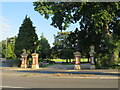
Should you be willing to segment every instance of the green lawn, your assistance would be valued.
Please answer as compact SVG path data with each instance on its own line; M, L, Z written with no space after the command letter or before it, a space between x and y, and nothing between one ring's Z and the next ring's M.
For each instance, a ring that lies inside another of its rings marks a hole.
M51 61L60 62L66 62L66 59L51 59ZM83 62L87 62L89 60L86 58L81 58L80 61ZM71 59L71 62L75 60L73 59Z

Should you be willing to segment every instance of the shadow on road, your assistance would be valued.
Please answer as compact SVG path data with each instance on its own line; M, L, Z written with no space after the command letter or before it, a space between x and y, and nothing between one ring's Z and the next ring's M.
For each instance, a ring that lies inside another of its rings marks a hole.
M118 73L112 73L108 72L110 73L99 72L85 71L72 71L68 72L64 71L46 71L48 70L44 71L40 71L32 70L34 71L26 70L28 71L22 70L17 70L17 72L21 72L34 73L39 73L52 74L60 73L63 74L83 74L92 75L90 74L94 75L92 74L97 75L105 75L118 76L119 78L120 74Z

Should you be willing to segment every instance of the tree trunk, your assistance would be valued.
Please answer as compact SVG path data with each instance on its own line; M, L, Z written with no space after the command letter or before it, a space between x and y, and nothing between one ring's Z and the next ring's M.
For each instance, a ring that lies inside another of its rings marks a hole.
M71 62L71 59L69 59L69 62Z
M66 63L68 63L68 59L66 59Z

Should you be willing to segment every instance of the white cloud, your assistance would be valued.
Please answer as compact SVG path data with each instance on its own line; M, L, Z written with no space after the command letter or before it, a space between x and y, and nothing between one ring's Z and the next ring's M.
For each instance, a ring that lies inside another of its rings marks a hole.
M9 33L7 32L10 32L11 28L11 27L8 23L10 22L7 18L3 17L0 16L0 41L6 38L6 37Z
M11 28L9 24L8 25L9 21L9 20L3 17L0 17L0 28L1 26L0 31L4 31L3 32L7 30L10 30Z
M0 20L2 20L4 22L9 22L11 21L6 18L2 16L0 16Z

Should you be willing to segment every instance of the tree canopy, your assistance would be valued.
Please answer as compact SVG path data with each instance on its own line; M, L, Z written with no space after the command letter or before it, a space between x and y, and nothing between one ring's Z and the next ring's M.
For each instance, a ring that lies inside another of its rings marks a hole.
M19 58L21 54L23 49L26 49L27 51L27 53L31 53L34 52L34 51L36 47L35 43L39 40L38 39L37 35L35 31L35 28L32 24L32 22L30 18L26 16L21 26L20 26L18 35L16 39L15 46L15 53Z
M7 39L0 42L1 46L2 46L1 49L2 49L1 52L3 58L6 57L8 59L16 59L16 56L14 52L15 47L14 49L15 45L15 38L17 37L10 37L12 38L7 38Z
M101 30L103 33L108 33L107 28L108 28L107 26L110 22L114 20L114 19L117 14L119 8L119 3L117 2L106 2L102 3L98 2L66 2L68 3L62 2L35 2L32 4L36 7L34 7L35 11L37 11L47 19L50 17L51 17L52 21L51 25L55 26L53 27L57 27L61 30L66 30L67 26L68 28L70 24L73 23L73 24L79 22L80 24L80 29L84 29L87 30L89 28L90 24L94 26L95 26L94 30L99 31ZM105 30L102 31L101 28L107 29Z
M113 56L110 54L115 54L115 52L120 52L117 48L118 48L120 33L119 27L120 21L120 2L66 2L43 2L35 1L37 2L33 2L34 10L38 12L46 18L46 19L51 18L52 20L52 21L51 25L57 28L62 31L68 29L71 23L72 24L79 23L79 28L77 28L68 36L70 36L69 39L73 45L71 45L75 48L79 49L84 53L88 52L89 50L89 46L92 45L93 45L97 48L95 48L98 55L102 53L102 58L105 54L106 55L109 57Z
M43 34L43 32L41 36L40 35L40 40L38 42L37 50L40 55L40 56L42 59L49 58L50 58L50 43L49 45L48 41Z
M70 33L72 32L58 32L58 33L55 37L54 35L55 40L53 44L54 46L52 48L52 55L56 58L70 59L73 58L73 54L74 50L72 47L71 41L70 43L68 39Z

